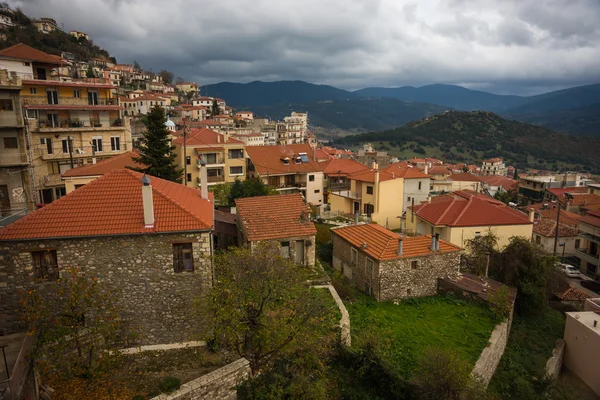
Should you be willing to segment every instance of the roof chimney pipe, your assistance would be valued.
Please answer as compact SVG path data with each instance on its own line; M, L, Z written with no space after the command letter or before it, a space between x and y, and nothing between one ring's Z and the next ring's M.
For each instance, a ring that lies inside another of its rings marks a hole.
M437 233L434 235L435 239L435 250L438 251L440 250L439 245L439 233Z
M201 158L198 159L198 163L200 166L200 176L201 196L202 198L208 200L208 195L207 176L207 172L206 161Z
M534 222L535 216L535 212L533 208L531 209L530 209L528 213L529 221L530 222Z
M141 180L142 184L143 182L142 191L143 208L144 216L144 222L145 228L153 228L155 221L154 217L153 196L152 187L150 183L150 180L145 173Z
M402 238L399 238L398 241L398 246L397 255L399 256L403 255L403 243Z
M436 239L434 234L431 235L431 240L430 249L431 251L435 251L436 244L435 241Z

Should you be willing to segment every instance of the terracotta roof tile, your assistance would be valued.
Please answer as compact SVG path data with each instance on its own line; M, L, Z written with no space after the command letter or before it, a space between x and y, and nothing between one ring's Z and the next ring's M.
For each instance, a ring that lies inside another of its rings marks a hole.
M292 145L260 146L250 146L245 149L256 170L261 176L301 173L320 172L324 169L314 159L313 149L307 144L296 144ZM309 162L296 163L293 157L297 157L301 153L306 153ZM289 163L285 165L281 159L289 158Z
M22 43L19 43L2 50L0 50L0 56L8 57L17 59L34 61L51 64L63 64L62 58L55 55L51 55L41 51Z
M397 163L389 166L384 169L384 171L393 175L393 177L407 179L417 179L430 178L429 175L422 172L418 169L413 167L409 167L402 163Z
M449 175L449 179L453 181L474 182L481 182L481 180L479 177L472 174L463 172L464 173L460 173Z
M553 188L547 189L550 193L554 194L556 197L560 198L564 198L565 193L576 194L574 193L587 194L589 190L589 188L584 186L585 187L569 187Z
M447 174L449 175L453 172L446 166L434 166L428 169L428 174L441 174L445 175Z
M271 240L292 237L303 237L316 235L316 228L310 220L302 221L302 213L310 213L310 208L304 201L302 194L297 194L262 196L236 199L236 204L239 222L249 241Z
M480 180L488 185L493 186L501 186L504 190L508 191L515 190L518 185L518 181L506 177L500 176L490 175L488 176L483 176L479 177Z
M459 226L484 226L507 225L519 225L532 224L528 219L527 215L509 207L504 204L493 199L480 196L463 197L459 195L449 196L444 195L441 199L412 207L417 216L434 225Z
M141 174L127 169L116 169L40 209L1 229L0 240L20 240L46 238L77 237L85 237L101 235L113 235L195 231L213 229L213 202L201 199L199 190L150 176L153 193L155 220L155 228L145 228L143 211Z
M439 245L440 250L437 252L430 251L431 241L431 235L427 235L411 237L406 237L388 230L377 224L361 224L331 229L332 233L344 239L352 245L362 250L377 260L388 260L400 258L405 258L416 257L463 250L461 248L445 241L440 240ZM402 238L403 248L403 255L399 256L397 253L398 249L398 242Z
M583 223L597 227L600 227L600 212L594 211L596 212L589 212L587 216L581 217L580 222Z
M324 171L325 174L333 176L337 176L339 170L339 175L344 177L351 174L361 171L369 170L370 168L363 164L351 159L343 159L333 158L328 164Z
M547 237L554 237L556 230L556 221L552 219L544 218L534 223L533 230L534 233ZM575 226L559 223L559 227L558 234L559 237L574 237L578 235L578 230Z
M62 178L90 176L100 176L115 169L123 169L128 167L137 168L141 168L140 164L136 163L133 159L139 157L139 152L135 150L129 152L114 156L94 164L88 164L71 169L62 174Z
M206 128L193 128L188 131L186 142L186 145L191 146L208 146L219 145L221 146L225 144L243 145L243 142L240 141L231 137L226 140L226 136ZM173 144L183 144L183 129L176 132L177 138L173 140Z

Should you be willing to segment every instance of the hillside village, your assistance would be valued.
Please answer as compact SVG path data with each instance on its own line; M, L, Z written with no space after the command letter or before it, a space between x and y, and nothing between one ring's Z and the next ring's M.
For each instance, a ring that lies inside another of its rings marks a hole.
M199 84L142 70L138 65L120 64L110 57L82 59L66 52L56 56L22 43L0 49L0 296L0 343L9 355L3 370L9 379L0 382L0 399L60 398L62 380L41 379L40 359L27 358L43 331L40 308L30 320L31 294L40 294L50 309L66 299L52 293L52 286L84 277L113 292L118 321L136 331L136 337L104 336L106 329L93 330L95 312L91 304L70 323L64 353L74 354L73 342L85 347L100 338L108 353L126 349L124 354L177 351L205 351L203 361L219 358L194 376L177 378L181 385L160 391L136 387L119 398L155 399L250 398L257 385L239 389L243 381L265 386L279 362L244 346L258 337L219 342L216 332L232 333L205 316L260 311L252 300L239 307L230 299L255 296L252 279L278 282L277 265L310 272L290 284L282 299L295 293L325 293L332 316L307 315L292 334L285 330L304 309L296 297L279 316L276 302L266 315L274 338L278 328L291 338L272 352L299 368L284 373L287 391L293 376L313 368L296 366L304 342L319 350L327 348L308 333L340 343L345 349L327 368L338 378L305 378L316 387L321 384L340 396L316 397L315 392L286 393L287 398L346 398L344 384L366 398L398 398L400 391L385 393L387 381L402 382L404 393L422 393L427 383L416 373L424 368L417 359L427 348L404 348L411 361L402 361L390 348L403 346L391 332L404 322L379 330L383 352L371 356L398 369L380 372L374 386L350 364L362 362L351 348L369 348L369 321L399 318L394 310L428 309L426 319L447 310L449 333L454 322L466 336L453 337L414 321L422 334L463 356L469 382L459 393L476 386L505 396L510 366L502 354L512 354L513 332L539 320L527 315L534 303L543 316L552 314L558 329L547 329L542 352L542 378L555 383L563 367L583 385L582 393L600 396L600 328L596 327L600 308L600 180L588 173L515 169L499 157L484 159L478 164L450 163L424 155L400 159L370 144L350 149L336 148L311 131L310 116L301 109L278 121L258 116L251 110L228 107L227 100L203 94ZM32 20L41 34L61 29L52 17ZM19 24L5 8L0 22L5 28ZM335 321L321 335L315 334L314 321ZM84 31L69 31L76 40L92 40ZM251 274L254 260L264 270L260 279ZM211 327L214 337L198 337L201 327ZM243 291L236 286L236 273L247 278ZM204 303L212 312L197 312L197 303ZM54 349L59 339L54 338L44 345ZM509 264L516 268L513 276L506 272ZM543 390L559 390L550 382ZM160 157L157 143L167 149ZM535 281L537 293L528 292Z

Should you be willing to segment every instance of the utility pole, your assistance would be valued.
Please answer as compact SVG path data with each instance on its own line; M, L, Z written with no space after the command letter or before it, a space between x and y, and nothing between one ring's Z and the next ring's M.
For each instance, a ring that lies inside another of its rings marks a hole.
M560 202L561 201L557 200L557 206L558 208L556 222L555 230L555 234L553 250L553 256L556 257L558 240L559 230L559 224L561 207Z
M73 151L73 138L72 136L68 136L68 147L70 159L70 162L71 168L74 168Z
M184 121L183 143L184 163L184 181L186 187L188 182L187 175L187 152L186 148L187 132L187 118L185 118Z

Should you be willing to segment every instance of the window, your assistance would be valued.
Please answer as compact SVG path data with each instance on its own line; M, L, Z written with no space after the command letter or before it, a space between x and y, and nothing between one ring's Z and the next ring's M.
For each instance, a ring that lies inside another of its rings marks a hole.
M5 137L3 138L4 148L7 149L16 149L18 148L18 144L17 137Z
M316 194L320 193L320 189L315 189L317 190L314 190L315 195Z
M175 273L188 272L193 272L194 270L192 251L192 243L178 243L173 245L173 251L174 271Z
M29 62L23 62L23 65L26 66L31 66L31 63Z
M231 167L230 168L230 175L239 175L243 174L243 167L241 166L233 166Z
M11 99L0 99L0 111L13 111L13 103Z
M110 138L111 142L111 150L114 151L120 151L120 137L116 136Z
M96 152L101 152L103 151L102 142L102 137L96 137L92 138L92 150Z
M366 267L365 271L366 275L370 278L372 278L373 267L374 261L368 258L366 260Z
M411 196L407 197L407 201L411 202L409 201L411 201L411 197L409 197Z
M69 153L73 150L70 148L70 144L68 139L63 139L62 142L62 149L63 153Z
M73 97L76 98L80 98L81 96L81 90L79 89L74 89L73 92Z
M358 252L356 249L352 248L351 249L351 261L352 265L356 265L358 261Z
M374 205L370 204L365 204L364 207L364 214L365 214L370 217L374 211Z
M315 176L313 175L309 175L308 177L310 182L314 182L315 180Z
M243 149L233 149L228 151L228 157L231 159L237 159L244 158L244 154Z
M281 247L280 249L281 253L281 256L285 258L289 258L290 256L290 243L289 241L285 241L280 243Z
M580 239L576 239L575 242L575 249L579 249L580 247Z
M411 269L414 270L418 269L418 260L415 260L411 261Z
M187 177L186 178L188 182L191 182L192 180L192 175L191 173L187 173Z
M373 193L373 186L367 186L366 189L366 193L372 195Z
M91 105L98 105L98 92L96 91L88 91L88 104Z
M48 104L58 104L58 92L55 90L50 89L48 90L47 91L47 98Z
M66 188L64 187L58 187L56 188L55 189L55 199L57 199L66 195Z
M420 180L418 183L418 190L420 191L422 188L422 183Z
M58 271L57 254L55 250L48 250L44 251L35 251L31 253L32 257L34 274L34 279L53 280L57 280L59 275Z
M36 95L37 93L37 89L36 87L32 87L29 89L30 93L31 94Z
M42 138L41 140L41 144L45 144L47 148L47 154L53 154L52 138Z
M186 156L186 165L191 165L191 158L190 156Z
M479 237L481 234L481 232L480 231L476 231L475 233L475 237Z

